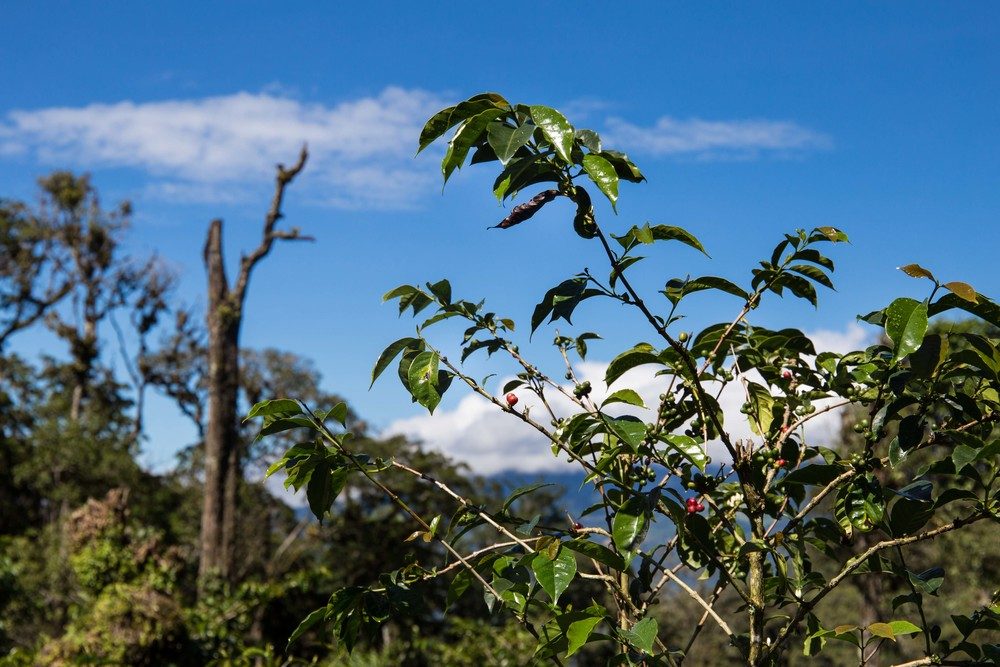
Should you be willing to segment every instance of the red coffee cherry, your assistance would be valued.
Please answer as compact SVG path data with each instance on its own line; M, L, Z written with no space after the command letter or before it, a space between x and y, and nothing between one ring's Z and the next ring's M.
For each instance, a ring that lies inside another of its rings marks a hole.
M513 408L517 404L519 400L517 396L514 392L511 392L506 395L505 399L507 403L508 407Z

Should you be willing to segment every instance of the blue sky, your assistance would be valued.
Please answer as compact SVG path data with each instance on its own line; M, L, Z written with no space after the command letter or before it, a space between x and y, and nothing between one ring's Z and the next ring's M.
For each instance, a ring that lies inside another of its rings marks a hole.
M661 252L638 275L651 294L673 275L713 273L741 281L787 229L833 224L848 231L854 244L836 249L838 292L821 294L820 310L792 301L760 312L757 322L813 330L844 344L860 340L852 319L902 294L924 297L924 286L894 269L918 261L948 280L966 280L988 295L1000 295L995 262L1000 240L1000 10L991 3L727 3L675 4L539 3L497 7L467 3L164 3L153 10L141 3L31 2L4 6L5 39L0 44L0 196L32 199L36 177L56 167L90 171L106 203L128 197L137 208L130 249L159 252L182 274L180 300L203 305L200 252L208 220L224 217L230 263L256 243L275 161L293 161L299 143L309 140L313 160L288 193L287 222L317 237L317 243L282 245L253 275L244 344L290 349L316 360L329 388L349 397L360 413L381 427L404 428L461 457L482 460L484 451L463 449L481 409L458 394L445 399L438 422L428 422L389 378L368 392L369 368L385 344L412 331L379 296L395 284L450 278L457 294L487 301L524 324L544 289L585 267L603 267L598 246L571 235L568 211L561 202L513 231L485 231L504 215L489 192L492 168L466 168L441 191L434 150L413 158L419 125L433 110L478 92L495 89L514 101L555 105L579 126L592 126L636 159L650 180L641 186L624 184L618 219L601 209L602 222L613 229L647 221L683 225L701 237L714 258L710 262L680 248ZM580 312L580 328L606 335L591 351L596 363L648 335L637 318L597 304ZM152 401L146 461L161 468L189 436L165 400ZM694 323L724 319L733 304L705 299L691 304ZM21 335L15 346L26 355L57 345L43 333ZM497 438L483 446L494 452L536 446ZM469 363L475 374L512 369L484 359ZM541 364L549 358L546 333L531 348Z

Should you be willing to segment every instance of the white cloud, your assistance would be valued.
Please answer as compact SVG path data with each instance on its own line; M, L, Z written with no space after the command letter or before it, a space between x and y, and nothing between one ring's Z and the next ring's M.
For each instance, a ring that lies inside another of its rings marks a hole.
M29 151L45 164L70 165L87 169L99 167L125 167L143 170L156 177L147 192L185 201L227 201L235 199L250 184L266 183L272 177L274 163L294 161L303 142L309 145L312 157L302 180L309 180L312 197L330 205L349 207L401 208L411 204L418 193L431 191L428 185L437 175L433 160L413 161L415 140L425 119L444 104L434 94L420 90L391 87L374 96L347 101L331 106L304 103L276 92L254 94L245 92L210 98L140 103L129 102L9 112L0 124L0 154Z
M434 192L439 173L434 158L413 160L416 138L425 119L447 103L441 94L390 86L377 94L328 105L300 101L292 91L272 83L259 93L241 92L215 97L144 102L96 103L78 107L59 107L11 111L0 117L0 156L29 156L49 166L89 169L113 167L141 170L150 176L144 192L171 201L224 203L244 200L247 192L259 192L269 184L275 163L294 161L301 143L308 143L312 158L300 184L306 201L342 208L399 209L413 208L421 198ZM607 118L603 130L610 144L657 156L687 154L702 159L754 157L764 152L786 154L830 146L830 138L791 122L764 120L707 121L700 119L681 120L664 116L651 127L638 126L616 117ZM577 121L608 113L613 107L601 99L580 98L565 105Z
M696 118L683 120L663 115L652 127L642 127L618 118L609 118L606 124L609 145L618 145L627 150L659 156L687 154L703 159L743 159L756 157L765 152L785 155L813 149L829 148L832 144L830 137L788 121L776 121L760 119L748 120L713 121Z
M533 428L499 410L485 399L473 394L462 398L453 410L439 410L435 415L421 415L395 421L387 427L386 434L405 434L422 442L428 447L467 463L478 473L490 474L508 470L527 472L568 469L566 460L552 456L549 443ZM668 378L655 376L648 367L638 367L628 372L609 390L603 382L607 363L589 361L575 365L578 378L592 382L594 400L600 402L611 391L627 386L637 391L648 405L656 405L659 395L667 388ZM728 431L733 440L755 438L739 409L746 399L740 382L729 383L719 398ZM842 332L823 330L808 334L822 351L846 352L865 344L868 338L864 330L852 322ZM822 444L836 436L840 427L840 415L838 410L816 415L806 428L807 443ZM549 419L539 401L527 391L519 393L519 409L528 408L537 421L548 425ZM573 413L571 402L549 391L550 403L559 417ZM721 445L713 442L708 453L717 461L726 460ZM641 416L645 411L627 408Z

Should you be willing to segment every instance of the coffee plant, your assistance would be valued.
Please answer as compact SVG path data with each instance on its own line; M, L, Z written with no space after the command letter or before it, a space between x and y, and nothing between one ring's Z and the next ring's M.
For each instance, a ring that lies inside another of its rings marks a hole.
M371 577L371 584L335 591L327 604L304 619L291 641L315 626L330 628L348 649L421 605L420 583L443 576L450 581L446 606L475 591L493 613L511 612L538 642L524 663L566 664L602 646L612 665L681 665L702 631L723 633L733 654L719 659L756 666L780 664L793 649L815 657L832 640L854 644L861 665L885 642L912 641L922 656L906 665L1000 663L1000 647L981 638L1000 628L1000 599L952 617L960 640L942 640L942 627L927 623L925 609L950 576L964 576L959 562L915 572L907 566L904 547L1000 517L999 352L992 338L972 333L935 333L930 320L953 310L1000 327L1000 306L964 282L943 282L915 263L901 269L925 283L923 298L901 297L860 319L885 333L874 345L845 354L821 350L797 328L770 329L752 322L763 299L796 298L817 304L818 287L832 288L829 249L849 237L831 226L786 234L741 284L716 276L665 277L655 301L635 288L628 271L661 246L677 244L705 253L701 241L681 227L644 224L614 234L597 221L592 196L603 196L615 207L622 181L641 183L644 175L626 154L606 148L597 132L575 128L553 107L512 104L496 93L478 95L434 114L418 137L421 151L454 128L441 166L445 181L466 162L498 165L492 192L502 203L541 183L546 188L512 209L497 227L504 231L525 222L553 200L565 198L576 208L571 231L600 245L609 265L599 275L587 269L546 291L530 316L530 332L571 316L588 299L612 300L640 314L650 340L621 351L607 366L604 392L579 378L578 365L595 333L554 336L555 376L522 354L514 340L515 322L488 310L483 302L457 298L448 281L396 287L384 296L421 319L414 335L391 342L374 365L372 382L395 363L400 383L416 402L433 412L447 390L462 387L535 430L555 455L577 464L598 502L564 524L548 525L518 513L516 500L541 485L518 488L500 506L482 506L426 474L389 458L375 458L353 448L343 404L317 411L288 397L258 403L247 416L262 419L261 437L298 428L302 436L267 473L284 472L286 488L304 489L311 510L322 521L350 476L360 476L391 499L413 521L412 539L437 545L438 559ZM907 591L892 601L893 615L865 625L823 626L819 618L824 600L850 577L890 577ZM391 468L422 479L455 502L452 516L419 516L380 476ZM662 633L652 612L666 587L676 587L703 609L683 637ZM735 307L724 320L694 333L680 329L688 298L705 290L731 296ZM807 438L809 423L824 413L857 414L853 451ZM480 351L509 356L521 371L501 387L464 372L463 361ZM453 320L464 322L460 359L447 358L428 336L435 324ZM621 379L632 369L657 376L664 390L652 405ZM722 413L720 394L732 385L745 399L739 415ZM716 608L722 593L738 596L740 613L726 617Z

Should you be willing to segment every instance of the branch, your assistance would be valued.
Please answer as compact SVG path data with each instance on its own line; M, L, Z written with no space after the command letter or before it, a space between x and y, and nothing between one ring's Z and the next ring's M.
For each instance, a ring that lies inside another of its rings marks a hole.
M826 583L812 598L801 605L787 625L781 630L768 652L770 654L779 649L806 615L829 593L869 558L880 551L886 549L900 546L930 539L988 517L985 513L971 515L965 518L960 518L931 530L914 535L887 540L878 543L848 561L840 572Z
M269 253L275 240L314 240L300 234L299 227L286 231L276 231L275 226L283 216L281 210L285 189L304 168L308 155L307 147L303 144L297 163L290 168L285 168L282 164L277 165L275 190L270 207L266 215L260 245L248 255L242 257L239 274L232 295L236 304L242 304L251 272L255 265Z

